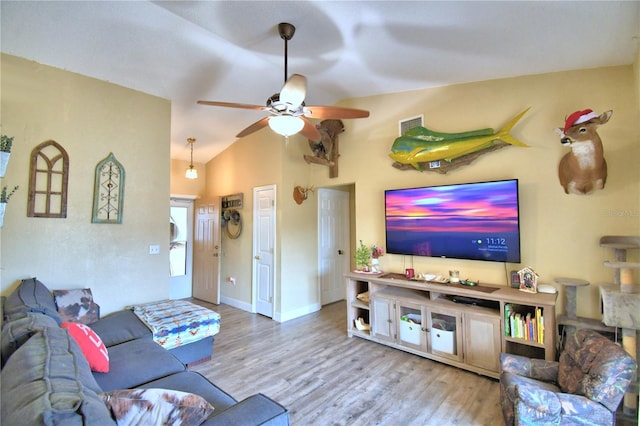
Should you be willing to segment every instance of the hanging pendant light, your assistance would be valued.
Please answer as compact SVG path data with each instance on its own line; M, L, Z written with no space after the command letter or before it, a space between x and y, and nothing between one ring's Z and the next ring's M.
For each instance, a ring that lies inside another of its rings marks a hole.
M198 177L197 169L194 167L193 162L193 145L196 141L196 139L194 138L188 138L187 141L189 143L190 147L190 164L187 169L186 172L185 177L188 179L197 179Z

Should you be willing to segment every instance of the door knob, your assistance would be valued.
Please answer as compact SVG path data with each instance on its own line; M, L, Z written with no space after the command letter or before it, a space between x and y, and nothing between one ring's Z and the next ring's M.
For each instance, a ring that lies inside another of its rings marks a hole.
M253 257L257 260L260 260L260 256L258 255L257 255Z
M343 250L339 249L338 251L338 255L343 255L344 254Z

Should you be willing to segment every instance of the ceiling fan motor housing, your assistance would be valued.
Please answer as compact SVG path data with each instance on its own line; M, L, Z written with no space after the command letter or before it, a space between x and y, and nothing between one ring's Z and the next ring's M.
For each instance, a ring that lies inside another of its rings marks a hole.
M288 115L297 116L304 115L306 111L304 109L305 103L303 102L299 105L293 105L287 102L280 101L280 93L276 93L271 96L267 100L266 104L274 114L283 115Z

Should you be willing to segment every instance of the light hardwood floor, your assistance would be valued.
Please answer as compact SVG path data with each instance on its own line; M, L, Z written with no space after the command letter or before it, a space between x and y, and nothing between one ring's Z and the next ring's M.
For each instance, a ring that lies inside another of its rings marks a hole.
M323 307L321 311L280 324L268 318L224 305L213 305L193 299L193 302L209 307L221 314L221 330L215 338L213 360L192 367L239 400L258 392L263 393L290 409L291 425L503 425L499 399L499 382L491 379L358 338L347 338L345 301Z

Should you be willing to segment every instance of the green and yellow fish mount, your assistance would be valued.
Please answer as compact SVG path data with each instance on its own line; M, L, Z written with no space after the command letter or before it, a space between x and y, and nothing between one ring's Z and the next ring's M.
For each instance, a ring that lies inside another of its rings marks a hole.
M409 130L403 135L394 140L389 156L398 163L410 165L419 170L423 169L421 164L443 160L449 162L457 158L492 147L499 141L508 144L523 147L529 147L511 135L510 131L529 109L527 108L509 121L505 126L495 133L492 128L454 133L437 132L424 127L416 127Z

